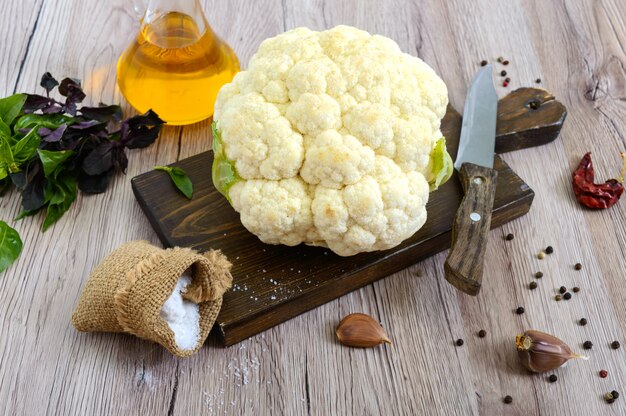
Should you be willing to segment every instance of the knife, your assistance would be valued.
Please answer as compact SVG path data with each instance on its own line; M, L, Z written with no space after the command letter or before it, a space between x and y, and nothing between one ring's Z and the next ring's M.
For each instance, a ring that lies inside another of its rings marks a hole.
M474 78L467 94L463 117L458 153L454 166L458 172L464 191L464 196L457 211L452 228L452 244L444 266L446 280L462 292L475 296L479 293L483 274L484 257L486 250L497 180L497 172L493 167L498 100L492 78L492 65L486 65Z

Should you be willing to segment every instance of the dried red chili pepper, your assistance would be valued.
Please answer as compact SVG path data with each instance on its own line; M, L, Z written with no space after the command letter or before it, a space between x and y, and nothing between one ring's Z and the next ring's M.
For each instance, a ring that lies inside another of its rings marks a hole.
M623 180L626 169L626 154L622 153L624 164L619 178L615 179L611 179L601 184L594 184L594 170L591 158L591 154L589 151L582 159L578 167L573 174L573 184L574 192L578 201L583 205L592 209L605 209L610 207L616 203L624 192Z

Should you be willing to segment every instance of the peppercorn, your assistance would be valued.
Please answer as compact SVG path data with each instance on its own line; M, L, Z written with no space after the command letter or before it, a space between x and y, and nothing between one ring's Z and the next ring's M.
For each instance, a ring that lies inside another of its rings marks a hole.
M612 394L610 393L606 393L603 397L606 402L608 403L612 403L614 402L614 398Z
M551 254L555 251L554 250L552 246L547 246L549 247L546 247L545 251L547 254Z
M504 81L508 83L511 81L510 77L506 77Z
M507 87L509 84L509 82L505 80L502 84L503 87Z
M617 341L613 341L611 344L611 348L614 349L619 349L620 347L620 343Z
M560 301L562 298L563 297L559 294L557 294L556 296L555 294L555 299L556 301Z
M539 78L538 78L534 81L538 84L541 83L541 79Z
M585 326L588 322L586 318L581 318L579 321L579 323L581 326Z
M567 292L563 294L563 299L568 300L570 300L572 296L571 293Z
M583 344L583 348L587 350L592 349L593 345L594 344L590 341L585 341Z
M545 252L542 251L537 255L538 259L544 259L545 257Z
M517 308L515 312L519 315L523 314L525 311L524 307L521 307L521 306Z
M559 289L559 293L564 294L566 291L567 293L567 290L565 286L561 286Z
M508 241L512 240L514 239L514 235L511 233L510 233L506 235L505 239Z
M486 66L488 62L486 60L482 60L480 63L481 66Z
M576 263L574 267L576 271L577 270L581 270L582 268L582 264L580 263Z
M605 370L603 369L599 371L599 376L602 378L606 378L608 376L608 372Z
M484 338L486 335L487 334L485 330L483 329L482 329L478 332L478 336L481 338Z
M504 70L503 69L500 73L500 75L504 77L505 76L507 75L507 72Z
M580 290L580 288L578 287L573 287L572 290L574 293L578 293Z
M502 56L500 56L497 58L497 62L499 63L502 63L504 59Z
M462 346L464 344L464 340L462 339L457 339L456 341L456 345L458 346Z
M611 394L615 400L616 399L619 398L619 393L617 391L613 390L612 392L611 390Z
M508 60L504 60L503 62L502 60L502 65L506 65L505 66L509 64L509 61Z
M533 290L537 288L538 286L538 284L537 283L533 281L534 282L530 282L529 287L529 289Z
M557 377L555 374L553 374L549 376L548 380L552 383L556 382L558 378Z
M543 277L543 273L541 271L537 271L539 272L536 272L535 277L537 278L541 278Z
M504 403L509 404L511 404L513 402L513 398L509 395L505 396L503 400L504 400Z

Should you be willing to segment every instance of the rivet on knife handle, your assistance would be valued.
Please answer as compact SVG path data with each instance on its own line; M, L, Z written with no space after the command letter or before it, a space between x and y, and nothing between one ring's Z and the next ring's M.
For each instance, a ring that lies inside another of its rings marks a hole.
M459 171L459 175L465 192L454 221L452 231L452 245L444 266L446 280L458 289L470 295L477 295L481 287L485 252L487 247L487 235L490 229L491 217L497 182L497 170L469 163L464 163Z

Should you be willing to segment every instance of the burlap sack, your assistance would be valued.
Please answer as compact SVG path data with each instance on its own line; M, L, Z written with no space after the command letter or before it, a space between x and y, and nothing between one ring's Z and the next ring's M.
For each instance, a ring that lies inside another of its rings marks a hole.
M231 265L221 252L212 250L201 255L188 248L161 249L152 245L146 241L135 241L123 245L112 253L98 266L94 269L83 291L72 317L72 323L79 331L90 332L125 332L161 344L173 354L182 357L187 357L197 352L207 338L221 307L223 294L231 287L232 279L230 272ZM192 350L181 350L177 347L172 330L160 316L160 312L164 304L173 292L181 275L192 266L192 281L183 295L184 299L192 301L199 305L200 325L200 339L197 346Z

